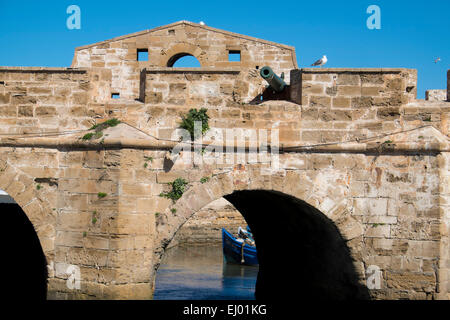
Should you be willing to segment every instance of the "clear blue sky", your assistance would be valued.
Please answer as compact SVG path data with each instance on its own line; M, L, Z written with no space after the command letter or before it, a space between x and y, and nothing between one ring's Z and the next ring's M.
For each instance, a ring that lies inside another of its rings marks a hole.
M25 1L0 0L0 66L70 66L75 47L138 31L152 28L181 20L196 22L203 21L209 26L290 45L295 46L299 67L306 67L324 54L329 58L328 67L398 67L417 68L419 74L418 97L423 98L425 90L446 88L446 73L450 66L450 0L424 0L356 1L352 0L292 1L268 1L264 0L252 1L238 0L218 1L214 0L204 1L189 0L153 1L95 1L91 0ZM81 30L69 30L66 26L67 15L66 10L71 3L81 7ZM381 8L381 30L369 30L366 26L367 15L366 10L373 3ZM436 57L442 58L438 64L432 63Z

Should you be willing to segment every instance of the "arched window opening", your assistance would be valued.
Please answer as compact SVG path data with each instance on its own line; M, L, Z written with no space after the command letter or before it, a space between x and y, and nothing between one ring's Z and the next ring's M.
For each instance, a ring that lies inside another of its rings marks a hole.
M195 68L202 67L200 63L195 57L188 53L179 53L170 58L167 64L168 67L181 68Z

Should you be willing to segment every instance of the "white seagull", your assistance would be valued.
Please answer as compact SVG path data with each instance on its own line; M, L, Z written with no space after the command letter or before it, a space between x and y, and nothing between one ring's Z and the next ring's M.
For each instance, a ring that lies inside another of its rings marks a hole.
M312 64L311 66L320 66L320 67L327 63L327 58L325 54L323 57Z

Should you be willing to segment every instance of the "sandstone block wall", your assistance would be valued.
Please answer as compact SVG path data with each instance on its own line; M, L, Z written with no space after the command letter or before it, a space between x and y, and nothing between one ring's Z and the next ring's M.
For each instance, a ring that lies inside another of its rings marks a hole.
M443 89L443 90L436 89L434 90L427 90L425 93L425 100L432 101L446 101L447 99L447 90Z
M68 129L77 129L92 126L92 117L96 114L94 108L89 109L90 104L100 100L104 101L109 94L109 83L111 76L110 71L105 69L90 69L90 70L58 68L0 67L0 132L13 134L25 133L52 132Z
M154 68L144 70L146 75L145 84L145 102L151 104L167 104L188 106L194 106L197 108L209 106L214 107L224 107L233 102L249 102L256 99L262 88L262 79L260 78L256 69L243 69L225 70L205 68L200 69L190 68Z
M245 163L244 168L227 173L231 169L221 166L198 168L177 162L170 172L164 172L161 161L155 161L146 168L152 176L156 175L156 183L149 186L146 181L138 182L144 175L130 172L128 182L140 191L148 186L149 190L169 190L167 183L177 177L182 177L191 182L184 198L174 203L161 197L141 194L146 199L138 200L138 208L127 200L129 213L138 215L139 203L147 204L143 212L158 212L156 219L157 239L170 238L170 233L188 217L218 196L240 189L268 188L291 194L312 204L333 220L348 242L358 271L362 279L366 278L365 271L369 265L377 265L381 271L381 288L372 291L373 297L381 299L398 299L402 298L423 299L436 297L436 286L439 280L437 270L444 267L439 258L442 238L440 231L441 221L438 171L442 169L434 155L407 156L403 155L325 154L281 154L281 170L277 175L261 176L259 170L261 163L254 166ZM145 160L144 155L152 154L156 159L157 153L142 153L129 150L124 152L135 155L137 168L142 167ZM211 183L199 184L200 177L212 175ZM166 206L176 209L176 214L170 214L171 210L159 211ZM218 184L213 183L217 178Z
M154 272L167 239L193 214L214 200L236 190L249 189L270 189L290 194L311 204L332 219L348 242L363 282L366 278L365 271L369 265L377 265L382 271L382 287L371 293L378 298L430 298L445 293L447 282L441 281L448 272L446 250L448 219L446 213L448 174L448 161L435 154L436 143L433 128L383 138L372 145L372 152L360 150L357 154L343 148L339 153L303 152L290 152L280 155L280 171L272 175L260 175L264 162L239 166L220 164L199 167L178 160L168 172L164 167L165 151L156 150L152 147L127 148L125 144L118 150L116 144L109 144L108 137L114 137L114 130L123 130L123 137L133 136L133 129L123 124L104 133L106 138L101 148L99 142L85 143L84 147L97 150L78 150L81 143L67 142L66 151L61 144L65 141L55 137L54 145L59 147L33 149L20 146L18 141L14 147L3 147L1 151L0 189L6 190L24 209L37 229L51 271L49 280L50 298L149 298L153 289ZM273 116L281 120L294 105L297 109L292 115L301 114L301 107L287 102L277 102L258 106L240 105L239 118L245 111L263 116L273 109ZM179 177L189 180L188 192L176 204L158 195L171 189L169 183ZM81 271L81 289L73 290L66 286L68 264L79 266ZM132 105L121 106L123 120L143 111ZM159 108L164 112L162 119L176 111L176 107ZM400 148L402 142L408 144L413 154L403 154ZM387 140L392 140L391 147L376 149ZM413 116L409 121L422 121L414 114L407 114ZM203 184L199 181L204 177L210 177L209 182ZM77 141L83 133L75 133L73 139ZM236 125L236 119L229 119L229 125ZM99 198L98 192L105 192L107 197ZM260 113L260 109L250 109L262 106L266 112ZM384 151L382 155L374 155L375 150ZM43 186L40 190L35 189L38 182ZM1 139L2 145L12 142Z
M241 213L234 208L234 206L223 198L221 198L212 202L208 205L200 210L180 228L170 244L170 246L185 244L200 244L205 245L215 243L220 244L222 241L222 229L223 227L236 236L238 227L246 228L247 224Z
M285 72L289 82L289 70L297 67L295 49L292 47L229 32L185 21L181 21L173 24L120 37L87 46L76 48L72 67L100 67L110 69L112 73L112 81L111 86L113 91L120 93L121 97L132 99L139 97L139 75L140 69L150 67L171 67L176 58L186 55L192 55L198 59L202 67L209 67L221 69L228 68L248 68L253 69L269 65L278 73ZM143 49L148 51L148 61L137 61L137 52ZM231 52L240 51L240 61L229 61L228 54Z
M371 106L380 107L399 106L415 100L417 91L417 71L412 69L348 69L330 68L318 69L308 68L310 69L293 70L291 76L295 77L291 84L292 100L303 105L316 106L322 106L338 108L365 108Z

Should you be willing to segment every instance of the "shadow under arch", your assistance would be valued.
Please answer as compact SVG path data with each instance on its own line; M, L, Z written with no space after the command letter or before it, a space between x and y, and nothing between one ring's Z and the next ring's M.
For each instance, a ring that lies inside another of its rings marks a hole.
M242 215L254 234L258 253L259 269L255 292L256 299L271 300L362 300L371 299L366 286L360 283L350 249L335 222L311 204L283 191L255 188L248 184L247 189L232 190L223 190L222 196L232 204ZM167 215L162 215L158 218L162 227L160 237L163 251L178 229L174 228L168 234L162 231L170 225L180 227L205 205L217 197L212 194L208 197L198 197L207 193L209 188L217 188L221 185L211 179L209 187L205 185L192 188L175 205L179 210L175 216L167 221Z
M277 191L257 190L242 190L223 196L239 210L246 220L253 232L257 248L258 258L260 263L255 295L257 299L267 299L342 300L369 299L368 289L359 283L349 248L334 222L317 209L303 201L289 195Z
M3 246L2 261L2 289L6 295L8 300L44 300L47 298L48 274L46 258L37 234L32 224L23 210L17 203L0 203L0 210L2 217L2 222L6 227L0 234L1 243L6 244Z

